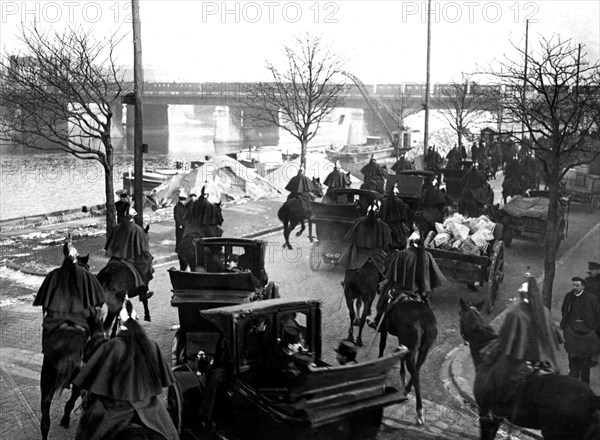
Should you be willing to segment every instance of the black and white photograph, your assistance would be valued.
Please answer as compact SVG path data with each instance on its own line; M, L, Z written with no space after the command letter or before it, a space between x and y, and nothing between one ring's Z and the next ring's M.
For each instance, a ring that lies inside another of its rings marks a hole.
M600 0L401 1L391 0L204 1L200 0L0 0L0 439L18 440L600 440Z

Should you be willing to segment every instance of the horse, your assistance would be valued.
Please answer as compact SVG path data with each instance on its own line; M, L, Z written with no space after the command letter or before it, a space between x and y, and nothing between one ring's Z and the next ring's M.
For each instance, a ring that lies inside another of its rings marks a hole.
M373 263L369 260L362 268L358 269L346 270L345 277L343 282L344 290L344 295L349 312L350 320L350 326L347 340L354 342L354 333L353 326L358 325L359 329L356 341L356 346L362 346L362 332L368 315L370 315L372 303L377 293L379 278L379 272ZM355 315L360 314L361 303L364 309L358 320ZM356 312L354 306L356 300Z
M481 440L493 440L504 418L513 424L525 428L541 430L544 440L591 440L600 438L600 397L594 395L587 385L576 379L555 373L536 373L528 374L515 394L515 398L499 413L494 413L486 384L487 379L499 363L486 359L486 352L490 352L490 344L494 344L499 336L495 329L484 321L477 309L460 298L460 331L465 343L469 345L476 371L474 394L479 408Z
M111 261L98 273L97 278L104 288L104 292L107 299L108 312L104 322L104 327L107 331L112 324L116 324L115 319L123 307L126 298L133 298L138 296L144 307L144 320L151 321L148 303L150 297L147 284L136 287L136 278L130 267L121 261Z
M518 179L508 179L503 181L502 188L502 196L505 205L509 196L513 197L517 195L526 196L526 193Z
M88 322L90 333L94 338L90 339L87 329L80 325L67 321L50 331L46 337L44 345L44 354L40 379L41 399L41 416L40 427L43 440L47 440L50 427L50 409L53 398L61 395L63 390L68 387L71 381L79 371L82 364L82 354L90 341L96 342L98 334L105 335L101 330L102 326L99 320L100 312L89 318ZM68 428L70 424L70 414L74 407L76 401L80 395L79 389L73 385L71 395L65 405L63 415L60 422L60 426Z
M313 212L307 207L308 202L299 198L289 198L278 211L277 215L279 219L283 224L283 233L285 241L283 246L289 249L293 249L289 241L289 235L299 223L302 228L295 234L298 238L305 229L304 221L308 220L309 235L309 239L311 243L313 242L311 217ZM319 179L312 178L315 189L309 193L311 197L323 197L323 190Z
M415 391L417 419L417 425L424 425L424 416L420 386L420 370L426 359L429 351L438 336L437 320L428 302L408 301L399 300L389 306L381 320L379 330L381 334L379 348L379 357L383 357L388 334L396 336L400 345L406 346L411 354L401 362L400 379L406 395L410 392L413 386ZM387 295L391 289L402 290L397 282L391 282L382 294ZM405 367L411 375L410 381L406 384Z

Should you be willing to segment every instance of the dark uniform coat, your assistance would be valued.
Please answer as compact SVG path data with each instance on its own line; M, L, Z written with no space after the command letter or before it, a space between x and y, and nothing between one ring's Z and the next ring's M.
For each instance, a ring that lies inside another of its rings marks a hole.
M573 290L566 294L561 309L562 313L561 328L564 333L565 345L565 349L570 356L589 358L599 353L600 349L600 345L596 331L600 317L600 306L594 295L584 290L580 296L576 296Z
M175 251L178 252L179 246L184 233L185 223L186 205L178 201L174 208L174 216L176 232L176 244Z
M167 440L177 440L179 437L168 413L158 398L163 388L171 385L175 380L170 368L162 356L158 344L151 340L152 350L149 354L152 362L156 365L159 376L160 386L151 387L134 366L128 371L125 377L113 372L121 373L116 364L125 354L129 348L122 338L117 337L101 345L73 381L75 385L89 392L89 405L84 409L75 440L101 440L115 434L115 431L127 425L137 416L145 426L160 434Z
M595 296L599 303L600 303L600 274L599 274L595 276L588 276L585 280L585 291Z

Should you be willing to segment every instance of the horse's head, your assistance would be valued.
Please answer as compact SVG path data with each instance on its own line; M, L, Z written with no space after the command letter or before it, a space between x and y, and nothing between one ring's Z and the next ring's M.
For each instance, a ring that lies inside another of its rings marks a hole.
M86 270L90 270L89 261L89 252L87 255L83 256L77 255L77 263L81 266L85 268Z
M462 298L460 298L460 303L461 309L459 313L460 319L460 333L466 344L478 347L497 337L496 331L488 324L482 318L477 308L468 303Z
M320 178L316 178L314 177L313 176L312 181L314 188L311 192L318 198L323 197L324 193L323 192L323 187L320 181Z
M77 250L72 243L70 235L69 235L66 242L64 243L63 248L64 257L70 259L74 264L77 260L78 253Z

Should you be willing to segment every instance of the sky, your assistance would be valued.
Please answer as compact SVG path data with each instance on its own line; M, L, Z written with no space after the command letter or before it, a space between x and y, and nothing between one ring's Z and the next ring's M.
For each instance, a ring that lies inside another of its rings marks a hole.
M265 67L266 60L279 64L283 45L290 42L293 36L307 32L321 36L333 51L347 60L347 69L367 84L396 84L406 82L426 82L427 2L423 1L229 1L192 1L140 0L143 62L146 70L153 73L155 80L205 82L268 81L270 77ZM541 37L550 38L554 33L582 44L590 60L598 60L600 53L600 0L570 1L547 0L537 1L500 0L496 1L432 1L431 30L431 82L452 82L460 79L461 72L471 72L492 65L495 59L514 54L511 43L524 48L525 20L529 18L529 40L531 48ZM38 26L59 28L69 25L79 25L92 29L98 38L116 32L126 35L119 46L118 64L133 65L133 49L131 33L131 2L114 0L82 1L20 1L0 0L0 47L11 52L19 48L17 37L19 25L36 20Z

